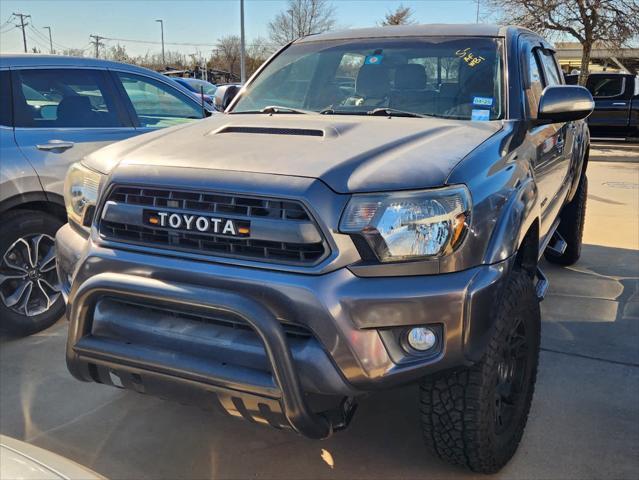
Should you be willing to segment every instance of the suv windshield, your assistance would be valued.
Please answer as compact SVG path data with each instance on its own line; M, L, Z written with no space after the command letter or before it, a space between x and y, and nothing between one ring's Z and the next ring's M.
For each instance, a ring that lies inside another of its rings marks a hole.
M233 113L257 112L271 106L333 114L366 114L377 109L388 109L388 114L407 112L430 116L483 121L503 118L502 85L502 43L500 39L483 37L410 37L406 38L355 39L331 41L304 42L292 45L274 59L248 87L235 106ZM296 113L289 110L282 109L281 113Z

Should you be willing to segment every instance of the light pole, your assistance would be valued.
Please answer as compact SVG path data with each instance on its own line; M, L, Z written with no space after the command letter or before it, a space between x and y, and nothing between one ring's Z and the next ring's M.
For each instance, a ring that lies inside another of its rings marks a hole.
M240 54L241 82L243 85L246 81L246 76L245 53L245 40L244 17L244 0L240 0L240 4L241 38L241 49Z
M479 23L480 4L480 0L477 0L476 15L476 23Z
M24 22L25 18L29 18L32 16L19 13L13 13L13 16L18 17L19 17L20 21L20 25L16 25L16 27L18 27L22 29L23 42L24 48L24 53L28 53L27 46L25 27L30 24Z
M163 20L161 19L157 19L156 22L159 22L161 26L161 34L162 54L162 63L164 67L166 67L165 56L164 38L163 27Z
M41 27L44 29L48 29L50 45L50 53L53 54L54 52L52 42L52 37L51 28L50 26Z
M294 13L292 8L288 10L288 12L290 15L290 30L291 36L290 41L291 41L295 40L295 36L294 19Z

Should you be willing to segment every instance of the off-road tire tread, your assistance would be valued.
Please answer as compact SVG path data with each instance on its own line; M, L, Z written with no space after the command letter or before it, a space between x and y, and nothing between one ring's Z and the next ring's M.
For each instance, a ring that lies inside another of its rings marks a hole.
M480 362L471 367L447 372L424 378L420 387L422 429L427 447L439 457L447 462L463 466L479 473L494 473L501 469L514 454L522 437L531 405L538 364L540 311L530 275L515 269L505 287L499 304L495 311L497 315L494 332L486 353ZM493 380L501 342L508 333L509 321L519 308L523 314L534 316L536 336L530 388L519 420L507 448L497 449L493 441L494 418L492 408L494 396L491 384Z

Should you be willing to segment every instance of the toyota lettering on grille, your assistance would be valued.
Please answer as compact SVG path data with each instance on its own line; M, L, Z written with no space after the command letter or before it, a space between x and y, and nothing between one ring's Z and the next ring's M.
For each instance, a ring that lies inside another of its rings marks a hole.
M248 237L250 234L250 222L246 221L227 218L202 215L160 211L144 210L144 223L151 226L180 231L236 237Z

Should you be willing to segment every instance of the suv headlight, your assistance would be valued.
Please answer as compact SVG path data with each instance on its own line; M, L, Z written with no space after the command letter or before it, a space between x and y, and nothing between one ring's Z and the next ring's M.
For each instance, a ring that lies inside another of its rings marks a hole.
M81 226L90 226L97 199L99 187L102 175L94 171L87 168L79 163L75 163L70 168L65 179L64 192L64 197L68 219Z
M465 237L470 221L470 194L464 185L431 190L374 194L357 194L352 197L347 206L340 222L340 231L352 234L359 234L365 239L380 261L387 262L415 260L446 255L457 249Z

